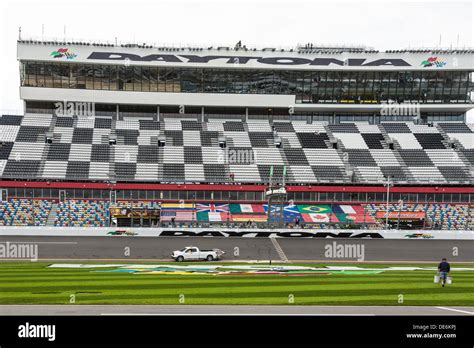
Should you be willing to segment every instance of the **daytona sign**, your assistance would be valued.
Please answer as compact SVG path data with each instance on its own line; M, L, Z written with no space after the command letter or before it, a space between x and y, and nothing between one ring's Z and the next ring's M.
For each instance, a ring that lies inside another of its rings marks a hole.
M383 238L383 236L376 232L320 232L290 231L266 231L262 230L254 231L234 231L204 230L200 231L186 230L163 230L158 233L158 237L243 237L266 238L270 237L291 238L368 238Z
M126 53L104 52L92 52L87 59L90 60L102 60L123 61L125 60L137 62L154 62L177 63L192 63L207 64L216 60L225 60L225 64L246 64L251 61L255 61L262 64L273 65L294 65L327 66L333 65L338 66L367 67L388 66L401 67L412 66L403 59L393 58L387 58L372 60L368 60L365 58L349 58L344 60L333 58L316 58L286 57L267 57L212 55L207 56L189 55L155 54L141 56L136 54Z

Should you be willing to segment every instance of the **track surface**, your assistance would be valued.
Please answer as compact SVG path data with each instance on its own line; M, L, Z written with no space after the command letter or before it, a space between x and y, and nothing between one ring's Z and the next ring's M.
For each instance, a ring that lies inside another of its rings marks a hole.
M234 238L212 237L141 237L137 238L120 236L88 237L10 236L0 236L0 243L38 243L38 253L39 259L90 259L171 260L170 255L173 250L181 249L185 246L194 245L204 249L209 248L220 248L226 252L222 261L252 261L267 260L282 261L285 255L289 261L356 261L356 258L329 258L325 256L325 246L330 245L335 242L339 244L359 244L364 246L364 261L420 261L437 262L443 257L447 257L449 261L462 262L474 262L474 240L396 240L364 239L326 239L280 238L276 240L281 249L279 254L276 247L269 238ZM458 256L453 256L453 248L457 248ZM128 249L130 253L126 255Z
M474 307L442 307L412 306L408 307L400 306L278 306L249 306L241 305L237 306L221 305L0 305L0 315L13 315L17 316L36 315L320 315L324 316L339 315L433 315L438 316L443 315L474 315Z

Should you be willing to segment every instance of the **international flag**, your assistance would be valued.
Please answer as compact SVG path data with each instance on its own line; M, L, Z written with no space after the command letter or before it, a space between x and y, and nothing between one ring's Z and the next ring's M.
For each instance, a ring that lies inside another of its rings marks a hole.
M265 211L263 205L259 204L230 204L230 208L229 209L232 214L249 213L264 213Z
M282 208L284 209L284 213L287 213L300 214L300 213L296 205L286 205ZM279 212L280 210L280 205L272 205L272 212L276 212L275 211ZM263 206L266 213L268 212L268 204L264 204Z
M173 217L174 218L176 222L184 222L193 221L196 217L192 215L195 214L191 211L176 211L174 212L162 212L160 217L161 221L171 221Z
M228 212L229 210L229 204L196 204L195 207L197 212Z
M331 207L328 205L297 205L299 212L303 214L305 213L308 214L330 214L331 212Z
M223 222L227 221L229 216L229 221L231 221L230 218L229 214L225 212L197 212L197 220L199 221L203 221L208 222L206 221L213 222Z
M370 215L368 211L364 211L363 206L359 205L338 205L333 208L333 210L336 214L338 218L341 222L352 223L375 223L374 218Z
M337 205L333 206L333 212L337 214L355 214L357 213L353 206L351 205Z
M358 214L348 215L347 214L346 219L351 221L354 223L366 223L370 224L375 223L375 221L374 217L367 213L367 214Z
M285 205L283 209L283 215L285 224L286 223L294 223L298 218L301 222L303 220L301 214L298 209L296 205ZM275 205L273 206L272 207L272 214L279 215L280 210L280 206L279 205ZM268 206L266 203L264 206L265 212L268 212ZM277 220L277 217L272 215L272 220Z
M266 222L268 217L264 214L253 214L255 215L249 214L233 214L232 216L231 214L232 221L237 222L249 222L247 221L256 222Z
M161 206L161 210L175 210L177 211L182 210L193 210L193 204L191 203L163 203Z
M302 215L303 219L305 222L314 223L326 223L333 222L331 223L340 222L335 214L313 213L304 213L300 215Z

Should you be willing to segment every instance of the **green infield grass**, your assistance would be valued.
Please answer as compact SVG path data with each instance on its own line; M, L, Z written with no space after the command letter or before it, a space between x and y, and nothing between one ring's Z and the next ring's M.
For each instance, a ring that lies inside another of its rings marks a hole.
M46 268L52 262L0 262L0 304L177 304L226 304L319 305L390 305L465 306L474 306L474 271L452 271L453 284L445 287L433 283L434 271L386 271L376 274L335 274L300 276L262 275L172 275L116 273L100 272L93 269L70 269ZM396 266L393 264L370 264L361 266L371 268ZM434 267L437 265L415 264L406 266ZM453 264L453 267L474 267L471 265ZM90 262L94 264L112 264L112 262ZM362 267L356 263L349 265ZM313 267L324 266L312 264Z

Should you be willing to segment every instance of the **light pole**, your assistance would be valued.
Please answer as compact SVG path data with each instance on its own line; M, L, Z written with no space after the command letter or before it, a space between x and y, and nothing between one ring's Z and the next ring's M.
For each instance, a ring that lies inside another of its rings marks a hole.
M399 203L398 212L397 226L397 230L399 230L400 222L400 217L402 208L404 201L405 200L401 199L397 202Z
M469 204L467 205L468 209L468 214L466 222L466 230L470 230L471 214L471 205Z
M389 204L390 186L390 176L387 176L387 192L386 209L386 218L385 229L388 230L389 211Z
M428 217L427 213L428 209L431 199L432 198L428 198L427 202L425 203L425 207L424 209L425 215L423 223L423 229L427 228L426 227L426 222L428 218Z

